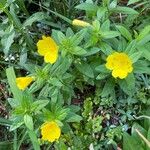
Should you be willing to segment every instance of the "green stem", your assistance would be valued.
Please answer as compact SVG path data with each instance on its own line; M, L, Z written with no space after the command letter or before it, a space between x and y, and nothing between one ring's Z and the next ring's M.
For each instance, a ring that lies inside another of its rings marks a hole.
M43 6L40 6L41 7L46 10L55 15L67 22L67 23L72 24L72 20L68 19L68 18L60 14L49 9ZM39 6L39 5L38 3L32 1L32 3Z

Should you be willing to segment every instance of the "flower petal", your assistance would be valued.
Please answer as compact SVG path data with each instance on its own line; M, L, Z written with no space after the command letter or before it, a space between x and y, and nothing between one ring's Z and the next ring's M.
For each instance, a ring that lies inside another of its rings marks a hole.
M121 79L126 78L128 73L127 72L126 70L122 70L118 69L119 70L113 70L112 72L112 76L115 78L119 77Z
M34 79L34 77L18 77L20 78L16 78L16 83L19 89L24 90Z
M54 40L50 37L48 37L42 36L42 40L39 40L37 43L38 53L42 56L43 56L48 52L54 51L57 52L58 51L58 47Z
M47 63L51 63L51 64L55 63L58 57L58 53L54 52L47 52L44 57L44 61Z
M133 69L131 60L130 59L128 55L124 53L114 52L114 53L108 56L106 60L108 62L105 65L107 69L112 70L113 70L112 72L112 76L116 78L119 77L121 79L125 78L126 76L127 78L128 73L131 73Z
M59 139L59 138L61 134L61 130L59 126L58 126L56 122L52 121L51 122L47 122L42 125L41 130L42 139L46 141L53 142Z
M113 70L114 66L114 63L112 62L107 62L105 66L106 66L107 69L112 70Z

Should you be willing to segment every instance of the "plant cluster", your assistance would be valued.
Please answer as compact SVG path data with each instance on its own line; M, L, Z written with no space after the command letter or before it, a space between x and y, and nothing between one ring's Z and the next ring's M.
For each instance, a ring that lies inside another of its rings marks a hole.
M0 66L1 70L0 93L1 103L9 110L0 119L0 123L6 131L9 136L2 138L3 142L0 142L0 149L7 149L13 145L14 150L24 149L46 150L50 149L63 150L82 150L91 149L98 150L105 149L111 150L115 149L132 150L146 150L150 149L150 121L149 123L150 115L149 109L150 105L150 52L149 48L150 44L150 28L148 15L150 6L150 2L147 0L142 1L138 0L121 1L113 0L90 0L82 1L66 0L56 2L45 0L46 1L1 0L0 5L0 15L1 19L0 32Z

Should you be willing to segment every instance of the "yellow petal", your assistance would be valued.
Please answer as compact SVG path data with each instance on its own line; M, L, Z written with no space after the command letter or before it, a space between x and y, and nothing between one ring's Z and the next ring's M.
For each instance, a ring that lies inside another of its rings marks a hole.
M116 78L119 77L121 79L126 78L129 72L130 73L131 73L133 69L131 60L130 59L128 55L124 53L114 52L114 53L108 56L106 60L107 61L105 65L107 69L112 70L112 76Z
M90 26L90 24L84 21L76 19L75 18L72 22L72 25L85 27Z
M39 40L37 43L38 53L42 56L43 56L48 52L52 52L50 51L57 52L58 51L58 47L54 40L50 37L48 37L42 36L42 40Z
M20 78L16 78L16 83L18 87L20 90L24 90L34 79L34 77L18 77Z
M120 77L118 78L122 79L127 77L127 71L125 70L126 71L122 70L113 70L112 72L112 76L115 78Z
M47 122L42 125L41 130L42 139L46 141L53 142L59 139L59 138L61 134L61 130L59 126L58 126L56 122L52 121L51 122Z
M44 59L45 63L51 63L51 64L55 63L58 57L58 53L54 52L49 52L45 54Z
M112 62L107 62L105 66L106 66L107 69L112 70L113 70L114 66L114 63Z

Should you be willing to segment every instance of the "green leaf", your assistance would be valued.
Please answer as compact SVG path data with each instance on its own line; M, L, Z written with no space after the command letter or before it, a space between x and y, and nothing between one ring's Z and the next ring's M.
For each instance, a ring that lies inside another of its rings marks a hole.
M8 54L10 50L10 48L14 41L15 35L15 31L13 25L11 25L11 26L7 28L3 37L1 40L1 41L3 48L3 52L6 54L4 55L8 55Z
M142 40L145 36L149 34L150 30L150 25L147 26L143 28L145 29L142 29L142 30L138 36L137 39L138 41Z
M126 46L125 52L129 54L129 55L134 53L136 48L137 44L136 40L132 40L134 41L131 41L127 47Z
M22 26L21 22L15 10L15 4L12 3L10 6L10 11L9 12L12 19L11 19L14 23L14 24L17 28L18 29L20 30ZM8 14L7 13L7 15L8 15Z
M25 64L24 63L24 68L31 73L35 74L33 73L35 73L35 68L37 68L37 65L29 63Z
M74 35L74 34L73 30L69 27L68 26L66 33L66 37L68 38Z
M25 26L30 26L35 22L40 21L48 17L48 15L46 13L42 12L39 12L35 13L28 18L23 24L23 28L27 27Z
M113 38L121 35L120 34L120 33L116 31L106 31L101 33L102 38L107 39Z
M34 148L34 150L40 150L40 146L38 140L34 131L30 130L28 130L28 132L29 136Z
M113 53L112 47L106 43L102 42L103 43L100 43L99 47L100 45L100 50L106 55L108 56L109 55Z
M54 86L61 87L63 86L62 82L57 78L54 77L54 78L49 79L48 82Z
M94 47L88 50L87 49L87 53L83 56L90 56L95 54L99 52L100 50L100 48L96 47Z
M127 133L124 133L123 136L123 150L134 150L138 149L139 150L143 150L140 146L140 144L132 137Z
M0 3L0 8L2 11L3 7L5 7L5 6L7 2L6 0L1 0Z
M140 60L136 62L133 67L134 69L134 73L136 73L140 74L145 73L150 74L149 63L149 62L144 61Z
M10 126L12 123L10 120L0 117L0 125Z
M28 91L23 91L23 97L22 98L21 107L24 111L24 112L30 109L31 103L33 103L33 95Z
M81 30L71 37L71 43L72 43L74 47L79 45L82 41L87 31L87 29L85 28Z
M22 97L22 93L18 88L16 84L16 78L15 73L13 67L9 67L11 68L6 69L6 73L8 81L9 84L14 97L14 99L15 99L19 102L17 103L21 103Z
M72 58L70 57L63 57L65 58L62 57L58 60L60 61L58 61L53 65L51 70L50 73L53 77L53 75L59 76L58 77L63 75L65 72L66 74L66 72L70 67L72 63Z
M114 91L115 83L113 79L109 79L105 84L101 94L102 96L103 97L108 96L108 95L113 93Z
M85 50L82 48L78 46L77 46L74 48L73 49L71 52L72 54L79 55L85 55L87 53L86 50Z
M110 27L110 20L108 18L101 26L101 30L104 31L109 31Z
M80 110L80 106L75 105L71 105L67 107L71 110L71 111L75 113L79 111Z
M89 118L90 114L92 114L93 110L93 103L91 99L92 98L86 98L84 101L83 109L84 107L82 114L83 117L85 118Z
M51 102L51 107L53 107L53 105L56 105L58 98L59 93L59 89L57 88L53 88L51 94L50 92Z
M102 80L109 76L109 74L104 73L100 73L96 78L96 80Z
M149 127L147 135L147 139L150 140L150 127Z
M49 102L49 100L38 100L34 102L31 107L32 111L37 112L44 108Z
M144 52L142 53L143 55L142 56L146 58L146 59L150 61L150 53L149 49L150 43L146 43L148 44L145 44L141 46L137 46L138 51Z
M59 43L60 43L65 39L66 39L65 35L60 31L57 31L57 35Z
M13 142L7 141L4 141L0 142L0 149L3 150L8 150L8 149L12 150L13 146Z
M103 6L105 7L109 6L111 0L103 0L102 3Z
M131 58L133 64L134 63L138 61L138 58L139 60L143 53L144 52L140 51L138 52L136 52L130 55L129 57Z
M117 27L117 28L120 32L127 40L131 41L132 40L132 36L130 32L124 27L120 25L115 26Z
M108 11L106 7L99 7L97 12L97 16L98 20L103 19L101 18L105 17L106 12Z
M27 52L22 52L20 55L20 60L19 64L20 66L24 66L24 65L27 61ZM22 50L23 51L25 51L24 47Z
M95 30L96 34L100 29L100 21L96 19L96 21L95 19L92 23L92 28L94 32ZM90 29L91 29L91 28L90 27Z
M150 141L150 127L148 130L147 136L147 140ZM147 149L145 150L149 150L150 148L146 145L146 146Z
M150 52L146 47L143 52L143 57L144 57L148 60L150 61ZM141 50L143 50L142 48Z
M91 78L94 78L94 74L92 69L90 65L84 62L80 62L82 63L76 63L75 65L78 70L83 74Z
M128 74L129 75L125 78L126 84L127 82L127 87L129 90L130 91L132 92L132 90L134 94L134 91L133 91L135 88L135 78L133 73L132 73Z
M58 120L64 120L70 111L70 109L68 108L64 109L61 109L57 112L56 117Z
M23 125L24 122L22 121L18 122L15 122L11 125L9 130L12 131L16 130L18 128L22 125Z
M33 130L33 119L30 115L26 114L24 116L24 122L26 126L29 130Z
M17 138L17 130L14 131L13 146L13 149L16 150L17 148L17 141L18 143Z
M141 39L138 43L139 46L142 46L146 44L150 41L150 34L147 35Z
M131 8L127 7L125 7L117 6L116 8L112 9L110 9L114 12L126 14L136 15L140 14L138 12Z
M115 8L117 7L117 0L114 0L110 3L109 8L112 8L110 9Z
M132 74L128 74L128 76L124 79L122 79L118 80L119 85L122 90L128 95L132 96L134 94L135 86L135 78L133 74L131 73Z
M142 0L129 0L127 5L130 5L140 1Z
M111 72L104 66L106 65L100 65L98 66L94 69L98 72L105 73L109 74Z
M137 128L139 132L146 137L147 136L147 132L142 126L137 123L134 123L132 126L132 130L131 133L132 131L132 136L136 138L134 139L138 139L136 140L140 139L139 143L142 142L141 139L138 135L136 131L135 131Z
M87 11L97 12L98 8L99 7L95 5L90 3L82 3L78 5L75 7L75 8Z
M18 4L19 8L21 8L24 13L28 16L29 16L29 14L27 10L25 5L24 0L16 0L18 1L14 1Z
M72 112L70 112L67 117L66 122L80 122L82 119L82 117Z
M54 149L59 150L67 150L68 148L67 144L62 140L59 140L59 144L57 141L54 145ZM64 129L67 125L68 126L68 124L64 126ZM69 129L69 131L70 131L70 130ZM52 146L51 145L51 147L52 147Z
M20 105L19 101L17 100L12 98L8 98L8 103L12 106L10 107L15 108Z
M42 88L44 82L43 79L39 78L41 79L38 79L30 86L29 91L30 93L34 93L35 92L41 88Z
M49 83L45 85L41 90L39 94L39 97L48 97L50 90Z

